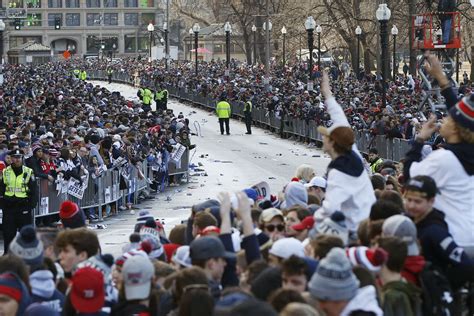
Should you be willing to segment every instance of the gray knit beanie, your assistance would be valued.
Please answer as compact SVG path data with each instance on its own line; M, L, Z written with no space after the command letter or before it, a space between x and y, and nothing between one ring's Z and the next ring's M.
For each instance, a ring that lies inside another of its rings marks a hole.
M349 301L355 296L359 286L359 282L352 270L351 264L343 249L339 248L332 248L325 258L321 260L316 271L313 275L308 285L309 291L312 296L318 300L333 301Z

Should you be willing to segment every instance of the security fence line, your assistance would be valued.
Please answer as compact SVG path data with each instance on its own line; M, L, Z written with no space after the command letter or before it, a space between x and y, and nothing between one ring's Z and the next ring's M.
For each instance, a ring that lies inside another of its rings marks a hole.
M274 113L254 105L252 112L253 123L261 127L280 132L283 125L283 132L287 135L296 137L315 142L322 142L322 136L317 130L316 122L312 120L305 120L294 118L288 118L282 123L280 118L276 117ZM404 158L405 154L411 147L409 140L394 138L388 138L383 135L374 135L366 131L355 131L356 141L358 147L361 152L367 152L369 148L376 148L382 158L395 161L399 161ZM168 84L165 86L171 96L180 100L190 102L195 105L209 109L214 111L217 101L211 98L181 87L172 86ZM112 81L134 86L138 82L137 77L128 74L124 72L114 72L112 75ZM232 117L244 119L243 108L244 110L244 103L240 101L231 101ZM106 71L89 70L88 75L89 79L94 80L107 80L108 78ZM145 84L144 85L154 90L153 86Z
M78 194L72 194L66 187L65 191L58 187L57 183L51 182L45 179L37 179L38 197L38 202L33 211L34 221L42 217L59 214L59 208L62 202L70 200L76 203L84 210L91 209L90 212L97 212L99 222L103 220L102 210L103 206L115 204L115 209L118 213L119 207L128 203L137 204L140 193L150 188L150 182L155 181L162 184L157 186L158 190L163 190L169 176L184 175L188 175L189 161L189 150L186 150L181 157L179 164L171 160L167 163L167 168L158 170L156 167L150 166L146 160L136 166L132 166L129 170L125 179L123 169L119 168L108 169L99 176L95 178L89 176L87 182L87 186L83 192L82 198L78 198ZM121 180L126 189L121 188ZM141 172L143 178L138 177Z

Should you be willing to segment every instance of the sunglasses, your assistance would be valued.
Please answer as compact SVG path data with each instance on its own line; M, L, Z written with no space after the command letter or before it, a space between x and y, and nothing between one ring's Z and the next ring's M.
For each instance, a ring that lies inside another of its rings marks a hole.
M271 224L267 225L265 227L269 232L273 232L276 228L278 230L276 231L283 232L285 230L285 226L282 224L275 225Z

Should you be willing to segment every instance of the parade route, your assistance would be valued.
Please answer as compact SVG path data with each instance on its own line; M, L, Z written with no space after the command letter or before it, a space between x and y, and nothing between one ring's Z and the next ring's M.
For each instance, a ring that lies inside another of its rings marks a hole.
M216 198L217 194L222 191L238 191L263 181L268 183L273 194L279 192L285 184L289 182L298 166L305 163L314 167L318 175L324 175L329 160L320 149L289 140L282 140L278 136L260 128L253 128L252 135L245 135L245 124L234 120L230 122L231 136L220 135L217 117L212 113L186 105L172 99L168 102L168 108L173 109L176 116L181 112L188 118L193 129L195 121L201 125L202 137L192 136L191 143L198 145L191 153L189 162L196 165L203 164L198 168L204 171L190 173L195 175L191 176L189 183L184 183L178 187L168 187L165 192L157 194L154 200L149 200L138 205L138 209L148 209L154 217L163 220L167 232L187 218L192 205L210 199ZM136 216L139 210L135 210L135 215L131 215L126 211L117 216L105 220L107 229L97 230L103 253L121 254L121 247L126 244L135 224ZM126 85L113 83L109 84L98 81L92 81L93 84L98 84L112 91L118 91L128 99L136 99L136 89Z

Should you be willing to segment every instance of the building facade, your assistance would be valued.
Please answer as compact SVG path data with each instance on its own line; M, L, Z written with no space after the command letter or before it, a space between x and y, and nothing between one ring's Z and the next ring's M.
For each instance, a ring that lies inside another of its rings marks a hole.
M6 27L3 33L3 56L10 50L32 41L51 47L54 55L58 55L68 50L75 56L82 56L105 54L113 55L117 57L134 55L147 53L150 43L150 35L146 28L149 23L154 23L156 32L161 32L158 26L163 25L164 14L162 0L3 0L2 5Z
M211 25L201 28L198 34L198 60L208 61L215 60L226 60L226 36L223 24L211 24ZM234 28L231 35L230 52L231 58L242 62L246 62L246 56L243 47L243 41L241 33L236 29ZM184 38L183 47L184 47L185 59L190 60L195 60L195 53L194 51L195 47L194 34L189 35Z

